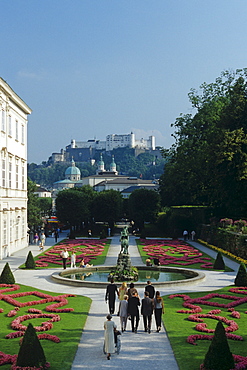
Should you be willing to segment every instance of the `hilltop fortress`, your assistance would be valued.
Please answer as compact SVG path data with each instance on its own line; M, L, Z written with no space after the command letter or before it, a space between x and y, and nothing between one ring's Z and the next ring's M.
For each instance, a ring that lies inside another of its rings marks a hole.
M62 148L60 153L53 153L49 159L49 163L66 162L71 161L72 157L76 162L87 162L93 159L96 151L106 152L110 152L114 149L121 148L130 148L136 150L136 155L140 154L140 152L149 151L155 151L155 137L150 135L148 139L144 139L136 140L135 135L132 131L130 134L111 134L107 135L105 141L96 140L96 139L85 141L80 141L72 140L70 145L66 146L65 150Z

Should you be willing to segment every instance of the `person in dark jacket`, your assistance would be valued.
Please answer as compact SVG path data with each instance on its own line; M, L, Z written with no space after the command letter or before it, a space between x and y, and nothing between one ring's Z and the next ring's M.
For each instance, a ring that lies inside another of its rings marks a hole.
M144 298L142 299L141 314L143 315L143 319L145 332L149 331L149 335L151 332L151 328L153 309L154 307L153 300L149 298L149 294L146 290L144 293Z
M147 286L145 288L145 292L146 290L149 294L149 298L152 299L154 298L155 293L155 289L152 285L151 281L148 280L147 282Z
M111 283L107 286L105 297L105 299L106 303L108 299L109 308L109 312L111 315L114 314L115 308L115 302L116 294L119 295L118 290L116 284L114 284L114 279L111 279Z
M138 295L136 294L138 293L133 292L131 297L128 301L128 313L131 317L131 321L132 331L133 332L137 333L138 326L139 324L139 310L138 306L140 306L140 300Z

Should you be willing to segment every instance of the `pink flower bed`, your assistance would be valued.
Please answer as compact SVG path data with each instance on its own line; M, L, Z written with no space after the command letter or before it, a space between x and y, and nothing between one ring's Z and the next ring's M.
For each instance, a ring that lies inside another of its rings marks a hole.
M178 310L177 313L183 313L190 314L187 319L190 321L197 322L195 330L206 333L212 333L216 330L208 328L206 323L202 322L204 318L217 320L222 322L227 326L225 330L227 338L232 340L243 341L243 337L232 333L232 332L237 331L239 327L235 321L222 316L217 315L221 313L221 309L215 309L210 311L206 314L200 314L202 308L198 305L206 305L227 308L227 311L231 313L230 316L236 319L240 319L240 313L233 308L234 307L243 303L247 302L247 297L243 297L233 296L225 294L212 293L199 298L191 299L188 295L182 294L174 294L169 296L170 300L178 296L184 300L183 306L191 309L189 310ZM194 334L187 337L186 341L190 344L197 345L196 340L212 340L214 335L198 334ZM235 363L235 367L231 370L241 370L247 368L247 357L233 355ZM239 287L235 288L230 288L229 291L237 294L247 295L247 287ZM231 302L226 304L210 301L208 301L213 298L221 298L231 300ZM203 363L200 367L201 370L205 369Z
M42 256L38 256L38 261L36 261L36 267L47 267L50 263L58 265L62 265L63 263L60 254L66 247L69 253L74 251L76 254L76 262L79 263L84 258L85 263L89 263L93 259L101 255L104 250L104 247L108 239L80 239L70 240L70 239L54 246ZM67 263L69 266L70 260L68 257Z
M55 296L36 291L24 292L19 293L3 294L4 293L19 290L20 286L15 284L11 285L4 284L0 284L0 301L4 301L14 306L14 309L10 310L7 315L9 317L17 316L20 307L25 307L47 303L50 304L46 306L45 310L49 312L70 312L75 310L72 308L60 308L68 304L67 297L74 297L75 295L71 294L67 294ZM23 325L23 321L34 319L47 319L38 326L34 326L36 332L45 332L51 330L53 327L53 323L60 321L60 317L58 314L48 313L44 313L40 310L36 308L28 308L28 314L16 317L11 323L11 328L15 330L15 331L6 335L6 339L10 339L22 337L24 336L27 326ZM17 355L9 355L0 351L0 366L6 364L12 364L11 370L39 370L46 369L51 365L47 362L44 368L26 367L20 367L16 366ZM49 340L59 344L60 338L55 335L53 335L46 333L42 333L37 335L40 340ZM29 296L35 296L42 299L33 301L23 302L18 301L18 298ZM4 310L0 308L0 314Z
M143 249L150 258L158 258L161 265L165 265L174 264L182 266L187 266L195 264L201 264L201 268L212 268L213 266L208 257L203 257L203 253L202 253L193 247L187 244L186 242L178 240L170 240L148 239L140 239L141 246L143 244Z

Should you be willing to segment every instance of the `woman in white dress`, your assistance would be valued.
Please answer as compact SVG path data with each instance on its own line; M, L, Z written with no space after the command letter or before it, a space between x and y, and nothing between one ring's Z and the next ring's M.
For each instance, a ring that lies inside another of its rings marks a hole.
M112 317L109 313L106 317L107 319L108 320L104 322L105 336L105 351L107 354L107 359L110 360L111 353L114 353L115 351L114 331L114 327L115 329L117 327L115 323L112 320L111 322Z

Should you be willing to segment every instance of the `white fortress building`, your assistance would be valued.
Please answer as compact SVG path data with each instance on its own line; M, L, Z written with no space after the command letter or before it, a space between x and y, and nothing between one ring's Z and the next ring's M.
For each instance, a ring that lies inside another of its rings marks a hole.
M62 148L60 153L53 153L49 160L54 163L57 162L70 161L72 156L76 162L90 161L94 157L95 151L104 151L108 152L118 148L126 148L148 150L155 150L155 136L151 136L147 139L136 140L135 135L132 131L130 134L110 134L106 136L106 140L102 141L94 139L86 141L80 141L72 140L70 145L66 146L65 150Z
M132 131L130 134L110 134L106 136L106 141L94 140L89 140L85 142L78 141L74 140L71 140L71 148L89 148L91 147L95 149L102 150L110 151L117 148L123 148L125 147L143 149L148 149L155 150L155 137L150 135L148 139L135 140L135 135Z
M0 255L0 260L27 246L27 232L28 228L27 221L27 117L32 111L26 104L11 88L1 77L0 80L0 151L1 158L0 163Z

